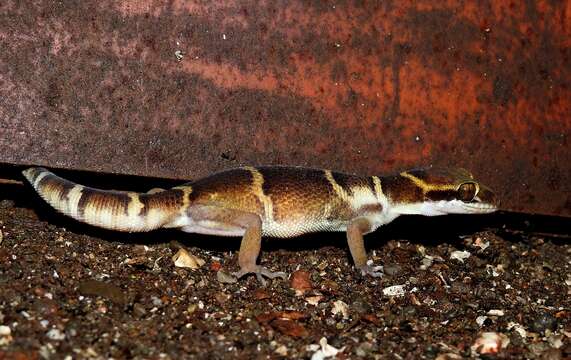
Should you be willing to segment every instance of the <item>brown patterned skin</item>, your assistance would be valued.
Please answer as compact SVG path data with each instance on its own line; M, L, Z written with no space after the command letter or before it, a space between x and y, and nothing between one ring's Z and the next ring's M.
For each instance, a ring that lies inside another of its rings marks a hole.
M350 175L326 170L295 167L247 167L220 172L168 190L153 189L146 193L140 193L94 189L67 181L42 168L32 168L24 171L25 176L42 198L59 211L80 221L104 228L121 231L147 231L159 228L177 228L189 232L226 236L242 236L239 257L240 270L236 274L237 278L254 272L263 283L263 277L285 277L284 273L272 272L256 264L260 249L262 236L289 237L317 231L345 231L355 266L364 274L380 276L379 268L368 265L363 236L402 214L440 215L447 213L484 213L494 211L498 203L492 191L475 180L471 174L461 169L418 169L386 177Z
M192 186L192 192L190 195L190 201L195 204L217 206L254 213L261 216L263 215L263 205L259 197L251 191L253 183L253 179L251 171L244 169L234 169L226 171L220 172L204 178L200 179L193 183L184 184ZM249 189L249 191L244 191L244 189Z

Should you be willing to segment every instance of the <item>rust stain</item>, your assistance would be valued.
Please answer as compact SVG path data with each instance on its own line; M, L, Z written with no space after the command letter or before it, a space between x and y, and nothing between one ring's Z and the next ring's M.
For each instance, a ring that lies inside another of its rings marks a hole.
M6 0L0 6L5 16L0 18L0 162L29 164L176 178L195 178L217 170L244 164L290 164L323 167L374 174L427 164L462 166L470 169L499 192L507 209L571 216L569 135L571 128L571 5L567 3L529 1L517 6L506 0L486 4L429 1L365 3L347 2L237 2L145 1L58 3L42 0L31 3ZM180 61L174 55L178 50L184 55Z
M205 79L212 81L216 86L228 89L237 88L241 88L254 89L266 91L272 91L276 90L278 83L277 79L272 74L256 73L251 71L247 72L240 71L238 68L224 64L214 64L194 59L184 60L182 66L184 71L190 74L196 74Z

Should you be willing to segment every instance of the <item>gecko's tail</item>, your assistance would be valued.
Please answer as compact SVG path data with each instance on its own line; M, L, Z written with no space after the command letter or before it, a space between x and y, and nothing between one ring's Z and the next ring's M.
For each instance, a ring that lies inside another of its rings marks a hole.
M23 171L24 176L38 193L47 203L60 212L77 220L92 225L112 230L132 232L148 231L162 227L170 227L183 215L189 200L190 187L183 187L152 193L140 193L123 191L103 190L83 186L69 181L55 175L46 169L33 167Z

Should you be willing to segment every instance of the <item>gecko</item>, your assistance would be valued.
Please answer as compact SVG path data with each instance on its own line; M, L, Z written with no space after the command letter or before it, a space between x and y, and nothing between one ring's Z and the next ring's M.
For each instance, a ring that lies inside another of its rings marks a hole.
M434 167L415 169L386 176L361 176L327 170L301 167L269 166L264 167L241 167L220 172L168 189L153 189L146 193L97 189L77 184L62 178L42 167L33 167L23 171L24 176L41 197L56 210L81 222L106 229L128 232L144 232L162 228L176 228L185 232L242 238L238 255L239 270L232 274L238 279L253 273L261 283L265 285L265 278L287 278L284 272L270 270L257 263L263 237L290 238L309 233L334 231L346 233L348 246L355 268L364 276L379 277L383 275L382 266L375 266L368 260L363 236L403 215L435 216L449 214L481 214L495 212L499 206L499 200L492 190L477 180L466 169Z

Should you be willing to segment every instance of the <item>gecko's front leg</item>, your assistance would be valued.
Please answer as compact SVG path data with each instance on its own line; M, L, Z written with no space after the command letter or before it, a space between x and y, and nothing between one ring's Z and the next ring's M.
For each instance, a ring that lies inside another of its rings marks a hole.
M182 229L191 232L200 232L205 229L210 233L222 235L234 235L243 234L239 252L238 261L240 268L238 272L233 273L238 279L248 274L255 274L258 280L263 285L267 284L264 277L272 279L278 277L286 280L287 274L284 272L273 272L262 266L256 264L261 248L262 228L262 222L260 216L253 213L213 206L207 206L200 205L191 207L189 214L195 224L191 227L187 229ZM197 231L197 227L202 229Z
M371 231L371 223L365 218L356 218L350 222L347 228L347 236L349 248L356 268L360 271L362 275L369 275L375 277L380 277L383 275L382 266L375 266L368 264L366 252L364 245L364 241L363 234L367 233Z

